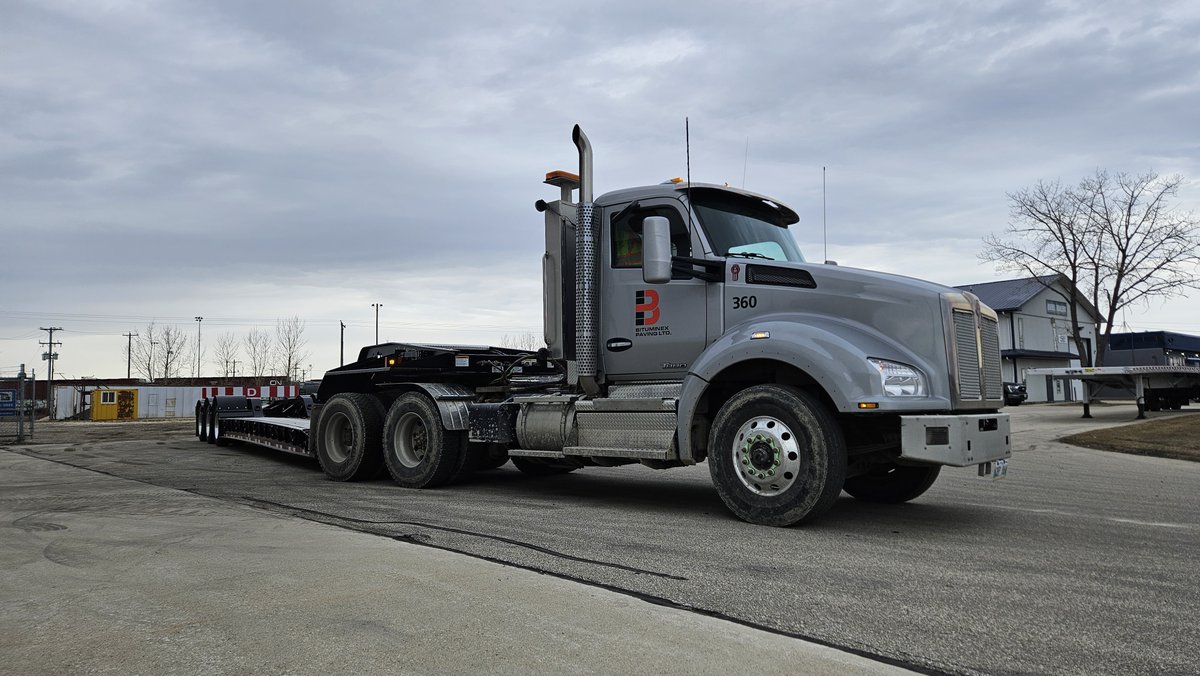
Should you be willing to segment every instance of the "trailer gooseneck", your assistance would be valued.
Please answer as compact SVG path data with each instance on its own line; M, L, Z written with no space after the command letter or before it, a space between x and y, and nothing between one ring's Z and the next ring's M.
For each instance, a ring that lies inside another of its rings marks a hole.
M559 199L535 204L546 220L543 263L545 348L535 353L494 347L389 343L362 348L355 362L325 373L316 396L269 404L240 397L217 397L197 405L197 435L209 442L243 441L316 458L329 478L344 481L374 477L385 469L401 487L429 488L463 480L476 470L510 461L525 473L547 474L634 463L664 469L707 461L715 488L732 513L749 522L785 526L813 519L828 510L842 491L862 500L896 503L913 499L932 486L942 466L978 466L981 475L1003 476L1011 453L1008 416L1004 413L996 314L970 294L920 280L805 261L787 229L799 217L779 201L728 186L671 182L592 195L591 144L578 126L572 135L580 157L579 173L551 172L545 182L560 189Z

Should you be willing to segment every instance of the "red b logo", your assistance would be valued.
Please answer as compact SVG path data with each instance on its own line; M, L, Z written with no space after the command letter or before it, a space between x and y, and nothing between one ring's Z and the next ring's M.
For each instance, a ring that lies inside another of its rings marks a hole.
M659 296L656 290L647 289L635 291L635 326L647 326L656 324L660 317L659 302Z

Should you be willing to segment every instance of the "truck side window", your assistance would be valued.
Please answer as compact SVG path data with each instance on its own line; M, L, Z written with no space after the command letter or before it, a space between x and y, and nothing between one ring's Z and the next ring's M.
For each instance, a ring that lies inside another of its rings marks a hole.
M642 222L646 216L664 216L670 221L672 255L691 256L691 240L689 230L676 210L669 208L638 210L611 224L611 264L613 268L637 268L642 266Z

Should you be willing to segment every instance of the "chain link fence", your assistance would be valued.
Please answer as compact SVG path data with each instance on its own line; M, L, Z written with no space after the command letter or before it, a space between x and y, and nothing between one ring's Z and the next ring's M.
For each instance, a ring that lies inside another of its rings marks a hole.
M34 430L34 382L27 378L22 364L14 387L0 387L0 443L19 443L32 439Z

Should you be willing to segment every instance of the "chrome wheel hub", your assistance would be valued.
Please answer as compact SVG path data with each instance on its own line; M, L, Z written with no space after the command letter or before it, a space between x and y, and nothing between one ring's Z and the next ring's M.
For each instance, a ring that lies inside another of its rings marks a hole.
M801 468L799 449L795 435L781 420L768 416L758 416L749 420L738 429L734 442L733 464L736 474L746 488L759 495L772 496L783 493L794 484Z

